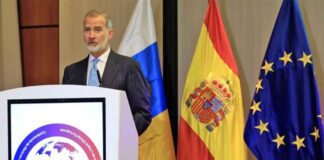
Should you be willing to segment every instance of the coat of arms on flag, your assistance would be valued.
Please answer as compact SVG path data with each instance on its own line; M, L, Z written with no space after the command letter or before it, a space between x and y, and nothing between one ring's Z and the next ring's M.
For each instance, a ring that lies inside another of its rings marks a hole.
M191 109L192 114L194 114L196 119L202 123L206 124L206 129L211 133L214 129L214 128L219 126L219 122L225 118L226 114L230 112L233 107L231 102L233 98L233 93L230 88L230 86L225 83L218 80L213 80L209 82L205 80L200 83L200 86L196 88L190 95L187 99L186 102L187 107Z

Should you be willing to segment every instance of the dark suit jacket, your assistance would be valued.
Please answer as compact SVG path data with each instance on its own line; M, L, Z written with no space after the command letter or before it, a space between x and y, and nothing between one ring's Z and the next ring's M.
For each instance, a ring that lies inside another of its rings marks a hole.
M103 87L121 90L123 90L126 92L135 123L137 130L139 135L145 131L151 121L150 106L150 88L149 84L144 77L141 70L139 65L132 59L128 57L120 55L111 50L102 76L102 81ZM84 59L80 61L70 65L65 68L64 73L63 80L63 84L67 84L86 85L87 79L88 56Z

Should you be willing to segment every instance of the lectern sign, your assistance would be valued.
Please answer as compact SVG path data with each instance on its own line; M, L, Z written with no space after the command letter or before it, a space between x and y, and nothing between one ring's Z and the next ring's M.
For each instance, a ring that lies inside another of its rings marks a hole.
M85 99L62 99L20 100L9 100L8 107L9 114L8 118L9 126L9 133L10 137L9 142L10 145L9 152L10 159L19 160L45 160L49 159L54 160L80 160L84 159L91 160L100 160L104 159L104 146L105 138L104 119L105 121L104 112L105 99L99 98Z

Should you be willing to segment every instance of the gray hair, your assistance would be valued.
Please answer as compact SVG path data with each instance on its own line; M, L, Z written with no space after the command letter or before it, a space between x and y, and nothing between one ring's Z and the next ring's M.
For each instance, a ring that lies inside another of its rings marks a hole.
M84 17L84 21L86 17L94 17L103 16L105 19L106 24L105 24L107 28L111 28L113 27L112 23L112 19L111 18L108 14L108 13L104 11L100 11L95 9L88 11Z

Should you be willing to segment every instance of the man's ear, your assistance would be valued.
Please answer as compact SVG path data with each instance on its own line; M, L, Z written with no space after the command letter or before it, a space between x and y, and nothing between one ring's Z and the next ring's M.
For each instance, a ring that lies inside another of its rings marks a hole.
M113 38L114 34L114 30L113 29L109 29L107 30L108 34L108 39L111 40Z

